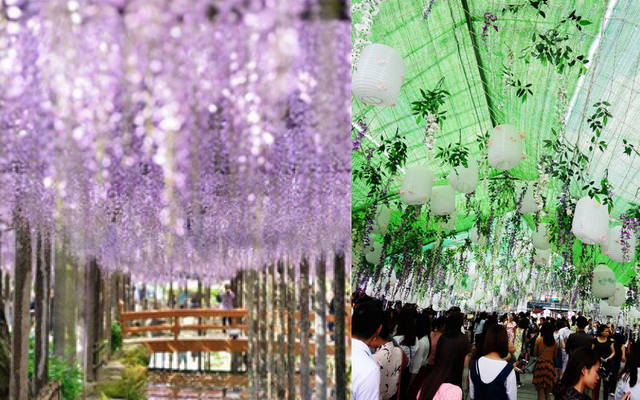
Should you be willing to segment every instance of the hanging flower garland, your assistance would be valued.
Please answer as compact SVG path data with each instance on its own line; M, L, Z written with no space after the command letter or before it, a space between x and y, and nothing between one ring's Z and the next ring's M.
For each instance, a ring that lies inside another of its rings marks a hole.
M430 0L430 2L427 7L423 10L422 15L424 21L426 22L428 19L428 17L432 10L433 5L435 2L435 0Z
M356 12L361 12L362 16L360 22L353 21L353 27L355 31L355 40L353 40L351 55L352 68L356 68L362 50L366 45L370 44L371 31L373 23L373 19L379 12L383 0L362 0L361 2L352 4L352 15Z
M433 114L429 114L426 118L425 137L423 141L424 144L427 149L427 160L429 157L435 146L436 140L435 134L440 130L440 128L437 121L437 117Z

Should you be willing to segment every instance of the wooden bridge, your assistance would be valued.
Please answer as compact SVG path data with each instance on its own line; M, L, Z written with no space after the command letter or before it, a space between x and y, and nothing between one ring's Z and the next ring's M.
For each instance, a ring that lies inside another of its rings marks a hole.
M122 325L124 344L141 344L145 346L153 353L196 352L215 352L246 353L249 349L248 331L249 327L247 321L249 314L247 309L234 309L230 310L216 309L168 309L164 310L137 311L133 312L120 311L120 321ZM330 340L331 332L327 332L327 354L334 355L334 344ZM309 353L313 356L315 352L315 342L309 341ZM197 323L187 324L182 320L186 318L196 319ZM296 354L300 354L300 343L296 340L295 348ZM228 318L231 324L224 326L221 322L224 318ZM333 316L329 314L326 318L327 323L333 322ZM309 317L311 322L315 322L315 314L311 313ZM300 336L300 328L296 325L296 338ZM210 320L215 320L221 323L202 323ZM296 322L300 320L300 316L296 311L295 318ZM316 330L312 329L309 333L313 336ZM285 338L287 328L284 326ZM230 333L238 333L232 337ZM268 350L264 343L264 351ZM349 320L346 326L351 325Z

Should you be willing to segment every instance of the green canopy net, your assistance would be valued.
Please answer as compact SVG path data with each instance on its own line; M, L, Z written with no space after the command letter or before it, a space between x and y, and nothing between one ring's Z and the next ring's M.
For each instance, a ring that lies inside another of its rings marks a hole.
M381 3L379 12L372 17L370 42L391 46L403 57L406 67L405 79L395 107L367 106L352 96L353 121L364 120L369 128L362 147L374 146L398 132L405 137L407 145L406 165L389 186L388 195L392 202L398 200L403 172L410 165L426 165L438 176L434 186L447 185L450 166L447 160L436 159L437 148L430 152L424 144L425 123L412 114L412 102L422 99L420 90L433 90L443 77L442 87L450 93L441 109L446 111L446 117L436 135L436 146L443 147L461 142L477 160L484 157L476 139L491 132L495 125L511 124L527 134L521 147L526 158L506 174L509 179L536 182L539 176L538 163L544 154L556 157L555 152L545 148L545 140L555 140L565 122L564 141L579 148L588 158L578 169L597 186L606 177L613 188L612 225L621 223L620 215L628 212L638 200L640 184L636 151L625 154L625 141L640 148L640 124L636 123L640 109L640 29L640 2L628 0L602 2L590 0L500 2L481 0L389 0ZM354 226L362 227L371 203L370 185L354 175L366 165L366 154L362 150L352 152L352 209ZM561 49L571 48L561 73L553 62L532 55L537 45L553 38L553 33L562 38ZM609 102L608 111L611 116L597 141L604 140L608 147L602 151L596 146L589 151L593 134L589 119L596 111L594 103ZM476 219L475 213L465 209L465 196L457 192L456 201L459 212L455 227L458 237L464 237ZM635 274L634 261L626 263L617 263L595 250L592 256L613 268L618 281L627 284ZM547 218L552 218L564 182L552 178L545 192ZM371 3L354 0L353 44L357 47L361 36L356 26L368 18L360 9ZM473 197L488 210L489 194L485 184L479 183ZM574 198L586 197L588 190L577 179L569 189ZM480 168L480 180L506 175L490 167ZM388 155L375 151L371 165L383 165ZM578 56L589 60L585 74L580 59L572 66L566 64ZM402 211L392 211L391 225L399 223ZM535 217L528 216L524 219L533 228ZM526 89L526 99L519 95L520 86ZM425 246L434 240L433 236L423 238ZM422 212L423 223L428 213Z

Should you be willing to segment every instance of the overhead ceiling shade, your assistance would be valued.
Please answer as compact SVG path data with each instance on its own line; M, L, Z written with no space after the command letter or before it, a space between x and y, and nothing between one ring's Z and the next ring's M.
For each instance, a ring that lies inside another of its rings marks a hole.
M375 222L373 226L372 233L377 234L386 234L387 231L391 213L390 209L382 205L376 213Z
M551 253L552 252L548 249L544 250L536 249L536 252L533 257L534 259L535 264L539 266L543 266L548 265L550 259Z
M449 180L450 184L456 191L467 194L474 192L478 182L478 163L476 159L470 155L467 158L467 167L460 165L451 169L449 176Z
M636 238L634 233L629 232L629 239L627 239L627 243L628 247L625 247L621 237L622 226L617 226L609 229L607 237L607 254L613 261L620 262L627 262L633 260L635 256L635 252Z
M540 223L537 228L532 235L533 243L534 248L541 250L546 250L550 248L548 237L548 223Z
M499 125L494 128L487 144L488 146L488 157L489 165L494 168L500 170L508 170L517 166L522 158L522 139L516 127L512 125Z
M599 264L594 270L593 274L592 287L593 296L596 298L608 298L616 294L615 273L605 264Z
M362 50L357 66L357 71L354 72L352 79L352 91L355 97L367 105L382 106L394 106L399 95L405 73L405 64L402 58L397 51L388 46L380 44L370 44Z
M379 243L374 243L371 247L373 250L367 253L365 257L366 257L366 259L369 263L377 265L381 264L381 259L383 244Z
M434 215L451 215L455 210L455 191L451 186L447 185L445 186L438 186L432 189L432 193L431 206L431 210Z
M420 205L426 203L429 199L431 197L433 184L435 177L434 173L429 168L422 166L413 166L408 168L404 178L400 192L402 200L409 205Z
M520 185L516 193L516 200L520 200L520 204L517 207L517 211L522 214L530 214L537 211L537 206L535 202L534 196L533 183L524 182L520 184Z
M572 224L572 232L579 240L586 244L598 244L603 243L607 239L609 219L608 207L585 195L578 201L575 209Z
M619 307L623 305L625 303L626 297L627 288L619 282L616 282L615 287L616 287L615 294L614 296L608 298L607 302L610 306Z

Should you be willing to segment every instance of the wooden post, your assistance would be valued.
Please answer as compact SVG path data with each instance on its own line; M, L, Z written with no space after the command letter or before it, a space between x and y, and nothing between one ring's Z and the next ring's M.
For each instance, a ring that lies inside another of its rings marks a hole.
M335 309L335 314L334 318L335 328L335 348L336 370L336 400L346 400L347 396L346 375L346 358L345 319L346 315L345 304L345 257L343 252L336 252L334 260Z
M316 353L315 358L316 372L316 396L317 400L327 400L327 365L326 367L327 355L326 328L327 326L326 317L327 313L326 284L326 261L323 253L318 263L316 273L316 299L317 303L315 308L316 316L318 322L316 325Z
M36 346L35 351L34 368L35 372L34 381L34 390L36 397L48 382L49 328L49 295L51 274L50 253L46 248L50 248L49 233L39 233L37 237L36 266L35 293L35 317L36 323L35 342Z
M9 398L13 400L27 400L29 395L28 390L28 358L29 350L28 341L30 326L30 297L32 277L32 244L30 228L28 222L21 217L16 215L16 245L14 275L15 286L14 290L13 303L14 312L11 342L11 360L9 390Z
M287 260L288 268L287 308L287 348L286 352L287 356L287 384L288 400L296 400L295 367L295 360L296 356L295 345L295 340L296 334L295 329L296 325L295 318L296 299L295 290L296 286L295 277L295 269L293 263Z

